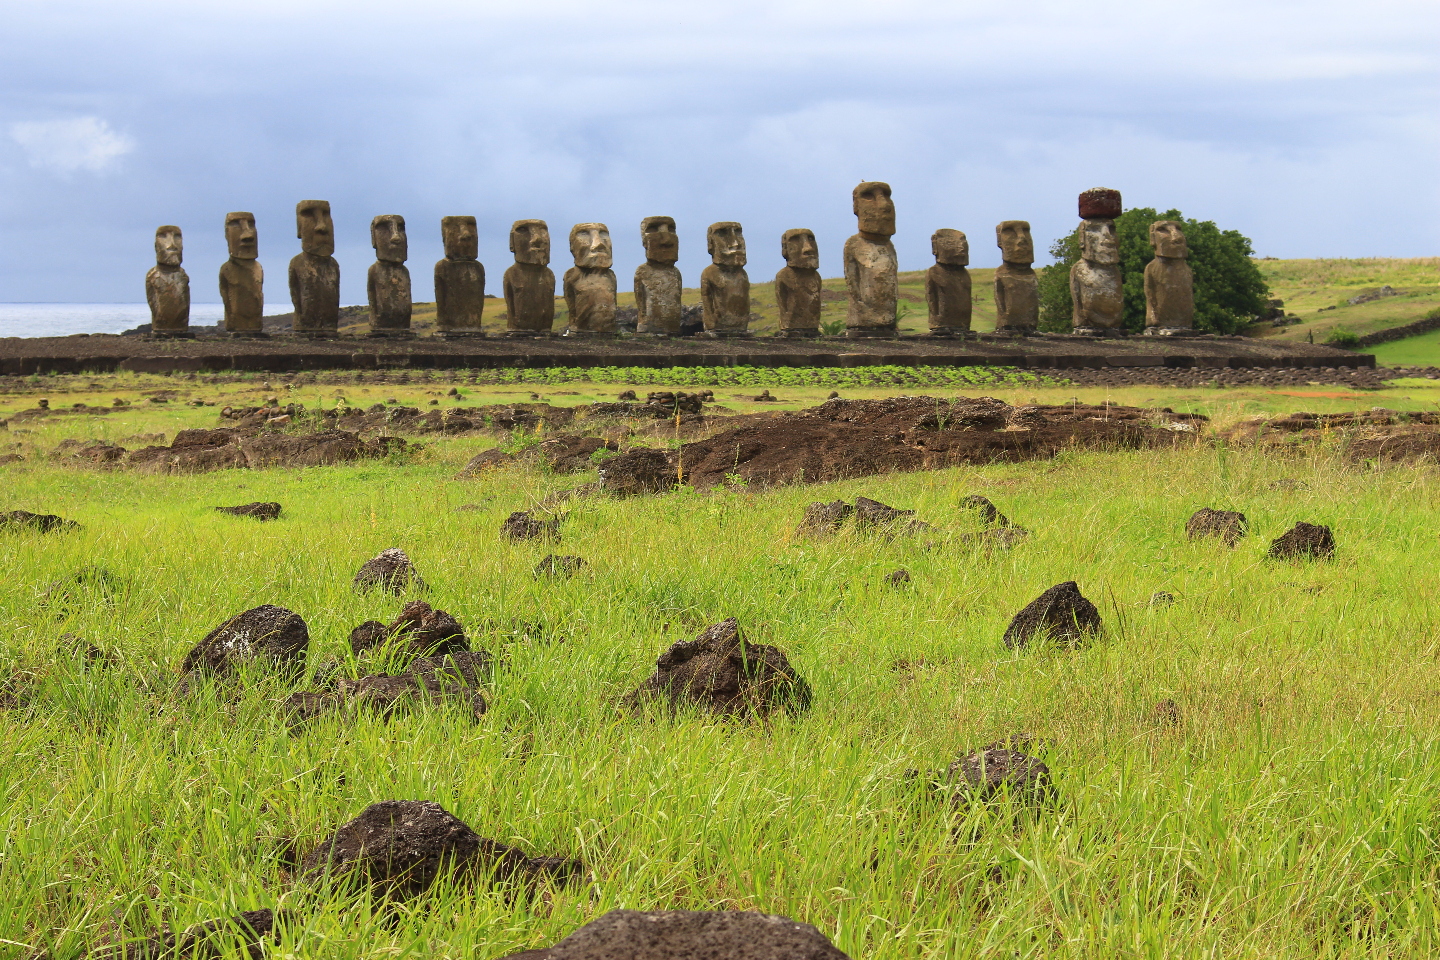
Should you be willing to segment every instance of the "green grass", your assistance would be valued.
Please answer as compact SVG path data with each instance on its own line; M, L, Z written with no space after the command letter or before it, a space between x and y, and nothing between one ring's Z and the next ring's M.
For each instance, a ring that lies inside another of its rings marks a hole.
M64 468L38 460L6 469L3 507L60 513L86 524L77 534L3 534L7 575L0 583L0 662L30 702L0 718L0 936L19 957L38 947L63 960L119 926L191 923L258 906L313 906L287 958L494 957L554 941L611 907L759 909L815 923L853 957L1426 957L1436 953L1440 727L1436 719L1440 487L1432 468L1353 467L1318 451L1281 458L1206 446L1188 451L1072 454L1044 463L948 470L765 492L752 489L572 503L560 551L585 556L588 572L570 581L536 583L529 572L551 546L500 542L500 520L553 490L588 480L518 467L454 482L457 467L494 439L434 438L413 462L171 478ZM341 652L354 624L395 616L400 599L353 594L348 581L363 560L389 545L406 548L433 589L429 598L508 662L488 692L492 712L476 725L442 710L388 722L323 723L291 736L274 711L288 687L260 682L235 702L170 694L182 654L227 616L266 601L294 609L311 624L312 663ZM314 841L373 801L433 798L482 833L536 852L581 856L596 872L594 889L555 891L549 904L445 889L390 921L353 900L308 901L274 856L283 837ZM810 714L766 726L629 721L615 707L665 646L733 614L756 641L782 646L817 694ZM937 770L961 753L1020 730L1041 737L1063 801L1054 811L1016 823L1004 810L955 820L907 786L906 769ZM1100 608L1109 633L1089 649L1011 654L999 642L1010 615L1048 586L1072 578ZM910 509L948 531L931 550L909 540L797 540L792 531L807 502L860 494ZM1236 416L1264 405L1317 409L1429 403L1419 386L1352 399L1174 390L1153 400ZM52 418L14 442L50 446L61 437L214 423L214 408L145 408L107 418ZM974 553L950 535L974 530L960 498L984 493L1035 536L1010 553ZM1341 548L1328 564L1273 564L1262 559L1268 540L1300 519L1333 525ZM1257 534L1234 549L1183 540L1184 518L1201 506L1244 510ZM124 589L64 606L37 602L48 584L93 563L120 575ZM58 647L67 631L119 653L118 666L88 671ZM278 499L286 514L270 525L214 515L211 505ZM503 629L514 620L543 622L549 642L517 640ZM1153 704L1168 697L1179 704L1179 726L1155 723ZM915 577L910 591L884 590L883 576L902 565ZM364 387L413 401L445 386ZM1002 394L1058 401L1071 392L1028 385ZM1310 484L1296 493L1268 489L1284 476ZM1170 608L1147 604L1159 589L1181 598Z
M1268 336L1322 343L1334 329L1344 329L1362 335L1418 321L1440 307L1440 257L1404 259L1392 258L1267 260L1257 261L1271 290L1271 297L1285 300L1285 311L1300 316L1302 323L1260 332ZM1401 295L1352 306L1347 301L1360 294L1374 292L1388 284Z
M1363 352L1375 354L1377 364L1393 366L1440 366L1440 331L1434 331L1421 335L1363 348Z

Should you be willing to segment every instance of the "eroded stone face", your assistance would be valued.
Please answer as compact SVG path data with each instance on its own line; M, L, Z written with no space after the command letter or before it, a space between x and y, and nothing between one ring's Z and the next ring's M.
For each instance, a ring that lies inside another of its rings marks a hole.
M1151 223L1149 230L1150 240L1157 256L1182 259L1188 257L1188 242L1180 222L1167 220Z
M1114 222L1110 220L1087 220L1081 226L1081 255L1083 259L1100 264L1116 264L1120 262L1117 237Z
M372 219L371 228L372 247L376 250L377 260L403 264L408 258L408 239L403 215L381 215Z
M334 256L334 231L329 201L319 200L306 200L297 204L297 236L301 241L303 253L326 257Z
M844 264L848 296L846 325L848 336L891 335L897 329L898 262L893 245L888 238L878 240L870 239L865 231L849 238L844 246Z
M968 332L971 328L973 310L971 278L966 268L969 259L968 240L963 232L943 227L932 235L932 250L938 262L927 271L926 284L929 328L932 334L949 335Z
M584 223L573 226L569 238L570 250L576 266L587 269L609 269L613 262L612 244L608 228L604 223Z
M813 232L807 229L791 229L782 234L782 252L787 264L776 274L775 291L779 316L779 331L782 336L816 336L819 332L820 316L822 308L818 248Z
M255 219L251 212L231 212L226 215L225 232L229 254L232 259L254 260L258 258L258 240Z
M183 257L183 245L182 232L178 226L168 225L157 228L154 242L157 265L162 266L177 267L181 265Z
M471 216L451 216L442 218L442 236L446 256L435 264L434 275L437 331L443 335L477 336L483 334L482 320L485 302L485 273L483 265L478 262L478 232L475 218Z
M743 267L747 264L746 249L741 224L734 222L716 222L707 229L707 250L714 264L731 267Z
M789 267L797 269L818 269L819 265L818 245L815 236L810 229L788 229L782 236L782 255Z
M932 235L932 252L936 259L937 263L956 266L968 266L969 260L968 237L961 231L949 228L941 228Z
M1107 334L1121 331L1123 324L1123 280L1119 264L1119 252L1114 221L1107 219L1088 219L1080 227L1081 257L1070 269L1073 332L1084 334ZM1082 208L1086 196L1097 191L1091 191L1082 196Z
M895 234L895 208L892 198L892 192L889 183L877 182L861 182L852 192L852 208L858 219L859 231L879 237L889 237Z
M546 222L542 220L521 220L513 223L510 235L510 249L514 254L516 263L547 266L550 261L550 236Z
M678 259L678 235L674 219L667 216L646 217L641 223L641 233L647 261L657 265L673 265Z
M187 274L180 265L183 258L183 243L180 228L171 224L157 228L154 244L157 264L146 273L146 297L151 313L151 334L161 335L187 333L190 299Z
M507 313L507 331L516 334L550 333L554 320L555 277L548 266L550 255L550 237L547 224L542 220L520 220L513 224L510 236L510 248L516 260L505 272L503 282Z
M1150 226L1150 237L1157 256L1145 267L1144 286L1146 301L1146 334L1168 335L1193 331L1195 313L1193 271L1185 258L1188 254L1188 244L1181 224L1175 221L1158 221Z
M472 216L447 216L442 218L442 237L446 259L457 261L475 261L478 257L478 232L476 218Z
M599 231L582 231L579 238L572 232L572 250L575 254L576 266L567 270L563 280L564 294L570 319L567 333L573 335L613 333L615 329L617 282L614 272L608 267L611 260L608 232L600 225L580 225L592 227L601 227Z
M1017 221L1003 221L996 227L997 243L1002 252L1002 260L1007 263L1018 264L1032 264L1034 260L1033 242L1029 222Z

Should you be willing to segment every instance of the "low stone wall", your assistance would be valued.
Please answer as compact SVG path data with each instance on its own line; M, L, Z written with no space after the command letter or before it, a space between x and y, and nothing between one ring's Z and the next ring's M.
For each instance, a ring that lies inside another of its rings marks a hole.
M1440 330L1440 310L1422 320L1401 326L1360 336L1355 344L1359 347L1366 347L1399 340L1434 331Z

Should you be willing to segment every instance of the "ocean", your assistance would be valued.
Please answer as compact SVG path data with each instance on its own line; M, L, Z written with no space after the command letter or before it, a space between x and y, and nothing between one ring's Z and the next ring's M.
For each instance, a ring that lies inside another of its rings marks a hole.
M0 303L0 337L51 337L82 333L120 333L151 321L148 305L144 303ZM223 306L219 303L191 303L190 324L198 326L213 326L223 321ZM283 314L292 311L290 303L272 304L266 303L265 315Z

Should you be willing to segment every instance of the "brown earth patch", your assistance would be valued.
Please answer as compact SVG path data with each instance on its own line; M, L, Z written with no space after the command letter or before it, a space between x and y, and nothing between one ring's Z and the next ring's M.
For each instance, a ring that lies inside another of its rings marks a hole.
M1299 412L1272 418L1257 418L1240 423L1220 435L1232 443L1285 449L1311 443L1334 444L1345 458L1355 461L1372 460L1394 462L1425 460L1440 462L1440 411L1401 412L1379 407L1368 411L1327 415L1307 412Z

